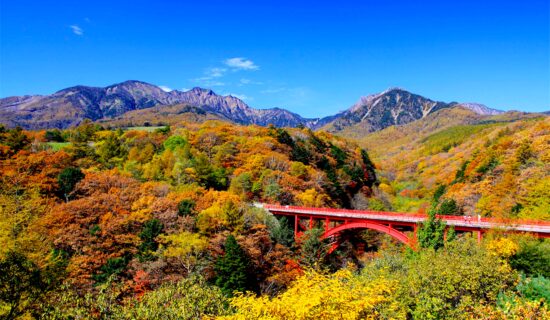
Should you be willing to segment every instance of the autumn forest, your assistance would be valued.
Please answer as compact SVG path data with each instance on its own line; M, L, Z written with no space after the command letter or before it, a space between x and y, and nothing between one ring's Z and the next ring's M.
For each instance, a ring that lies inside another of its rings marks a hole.
M356 319L542 319L550 316L550 242L525 235L490 232L480 244L468 233L442 237L441 223L433 214L468 215L514 219L550 220L550 121L544 118L445 127L436 134L417 132L418 139L394 148L390 142L405 138L398 132L380 131L364 139L347 138L306 128L284 128L235 125L222 121L184 122L172 126L115 128L86 121L74 128L33 131L0 127L1 182L0 187L0 313L3 319ZM428 213L433 218L420 227L419 242L412 249L377 231L359 230L331 254L322 229L311 228L295 239L291 221L256 207L256 203Z

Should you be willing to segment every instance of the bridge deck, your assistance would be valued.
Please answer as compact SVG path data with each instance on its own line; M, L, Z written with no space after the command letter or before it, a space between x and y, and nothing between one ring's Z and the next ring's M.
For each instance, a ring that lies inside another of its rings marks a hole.
M271 212L275 212L281 214L294 214L312 216L320 218L329 218L333 219L338 218L344 220L348 219L359 220L384 221L388 223L405 224L416 224L425 220L428 216L424 214L408 214L392 212L369 211L325 208L312 208L293 206L285 206L265 204L257 204L262 207ZM481 230L490 229L500 229L518 232L531 232L540 234L550 236L550 222L542 221L510 220L504 220L488 218L483 218L471 217L471 220L464 216L454 216L438 215L438 217L445 221L449 225L453 226L458 229L477 229Z

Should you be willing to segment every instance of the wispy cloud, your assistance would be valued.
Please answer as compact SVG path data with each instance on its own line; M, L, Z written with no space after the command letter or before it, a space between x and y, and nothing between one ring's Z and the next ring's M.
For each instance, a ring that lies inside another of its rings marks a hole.
M208 69L206 73L208 77L213 78L218 78L223 76L227 70L228 69L215 67L213 68Z
M158 87L164 91L164 92L168 92L172 91L172 89L166 86L161 85Z
M75 35L82 36L84 33L83 29L77 25L71 25L70 27L72 31Z
M195 78L190 80L194 82L206 87L224 86L227 84L221 79L226 76L228 72L235 72L243 70L258 70L259 68L254 62L248 59L240 57L237 57L224 60L225 67L212 67L205 69L202 77ZM242 78L236 85L241 86L249 84L261 84L261 82L257 82L247 79Z
M257 70L260 68L253 61L243 57L233 57L235 58L230 58L225 60L224 63L229 67L236 70Z
M196 82L204 86L223 86L226 84L218 79L224 76L227 71L227 68L211 67L213 68L209 68L204 71L204 76L197 78L191 80L194 82Z

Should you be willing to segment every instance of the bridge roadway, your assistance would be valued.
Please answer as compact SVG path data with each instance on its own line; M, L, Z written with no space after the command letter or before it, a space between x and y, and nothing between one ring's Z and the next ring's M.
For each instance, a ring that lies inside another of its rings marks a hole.
M328 208L313 208L294 206L286 206L267 204L257 204L258 207L262 207L267 210L276 215L284 215L295 216L299 218L308 218L317 220L336 221L341 221L345 223L350 223L359 221L366 222L377 223L394 227L406 226L416 228L416 226L427 218L427 214L407 214L403 213L357 210L338 209ZM454 216L438 215L448 226L452 226L458 231L472 231L485 232L491 229L499 229L508 232L529 233L534 234L539 237L550 238L550 222L546 221L510 220L505 220L490 218L483 218L471 216Z

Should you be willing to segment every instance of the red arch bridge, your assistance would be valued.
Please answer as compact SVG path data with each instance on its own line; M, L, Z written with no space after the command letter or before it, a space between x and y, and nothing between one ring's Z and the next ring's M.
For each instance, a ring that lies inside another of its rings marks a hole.
M324 228L324 238L328 238L333 240L332 252L339 244L339 236L343 231L353 229L372 229L389 235L408 246L413 246L416 240L417 226L427 218L427 214L409 214L390 212L321 208L313 208L294 206L286 206L267 204L255 204L278 216L288 216L293 223L295 237L299 236L303 231L313 228ZM550 222L543 221L507 220L466 216L456 216L438 215L437 217L445 221L448 227L452 226L456 232L471 232L476 234L479 242L484 234L491 229L496 229L513 233L526 233L543 238L550 238Z

